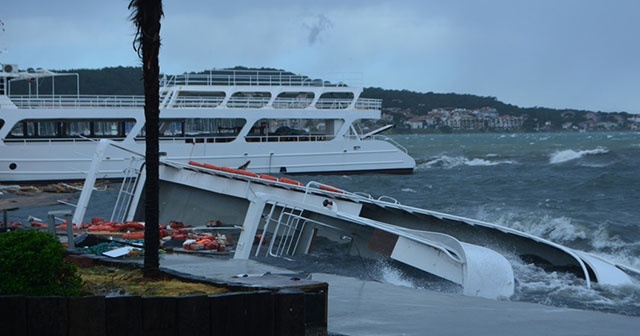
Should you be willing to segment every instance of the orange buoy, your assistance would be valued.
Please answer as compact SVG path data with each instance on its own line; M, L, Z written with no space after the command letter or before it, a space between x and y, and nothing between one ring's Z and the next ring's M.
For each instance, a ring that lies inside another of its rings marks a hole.
M124 240L135 240L144 239L144 231L138 231L140 232L135 232L127 233L122 236Z
M229 167L224 166L220 168L223 172L225 172L237 174L239 170Z
M319 184L319 189L326 191L327 191L335 193L340 193L340 194L344 192L344 191L338 188L328 185L321 184L320 186Z
M221 167L213 165L214 164L204 163L203 166L205 168L215 170L221 170Z
M172 229L177 229L184 228L185 226L183 222L179 221L171 221L170 220L169 225L171 228Z
M283 183L288 184L299 186L303 186L303 184L301 182L291 179L284 177L280 177L278 180L278 181Z
M33 221L31 222L30 223L31 227L45 228L48 227L48 224L40 222ZM66 229L66 225L65 223L65 227Z
M115 226L109 225L92 225L86 230L91 231L107 231L112 232L119 231L119 228Z
M270 175L264 174L259 174L258 176L259 178L271 181L278 181L278 178L275 177Z
M91 223L92 225L101 224L105 222L104 218L94 217L95 218L91 218Z
M254 240L253 244L256 245L258 245L260 242L261 241L264 243L268 242L267 241L266 237L265 237L261 234L257 234L254 236Z
M252 177L258 177L258 174L254 173L253 172L242 169L235 170L237 174Z
M212 240L214 241L209 241L204 243L203 246L205 250L217 250L219 247L220 246L216 240Z
M144 224L137 222L128 222L119 226L119 228L121 231L128 230L144 230L145 227Z
M205 164L195 161L190 160L189 162L188 160L188 164L193 166L200 167L206 167Z

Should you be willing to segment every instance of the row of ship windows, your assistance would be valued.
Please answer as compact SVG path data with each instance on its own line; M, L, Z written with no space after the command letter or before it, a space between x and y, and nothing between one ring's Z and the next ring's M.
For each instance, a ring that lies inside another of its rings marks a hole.
M135 119L102 119L96 120L24 120L15 124L7 138L63 138L83 136L87 137L110 138L126 137L134 127L136 123ZM170 120L160 120L160 136L183 136L193 134L219 134L236 135L246 122L244 119L197 119ZM143 128L137 136L144 136L145 132Z
M23 120L14 125L7 137L9 139L46 139L87 137L92 138L124 138L131 132L136 123L135 119L100 119L96 120ZM186 118L184 119L160 119L160 137L181 137L210 136L234 139L246 124L246 120L238 118ZM261 119L254 125L247 137L274 136L310 136L310 132L290 127L290 120L275 120ZM324 130L325 120L320 120L307 121L314 126L314 130ZM316 139L327 139L323 132L315 132ZM144 137L146 132L143 128L136 137ZM274 130L269 131L269 125L281 125ZM0 128L5 122L0 120Z

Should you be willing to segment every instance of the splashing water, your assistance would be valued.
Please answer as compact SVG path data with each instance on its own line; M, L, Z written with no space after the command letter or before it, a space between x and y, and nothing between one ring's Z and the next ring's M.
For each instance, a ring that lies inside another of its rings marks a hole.
M605 148L600 147L595 149L590 150L586 150L576 151L571 149L567 150L558 151L550 155L549 164L558 164L578 159L588 155L596 155L605 154L609 153L609 150Z
M432 158L418 165L417 169L434 168L454 168L460 166L493 166L503 164L515 164L515 162L510 160L500 160L494 161L487 159L478 158L474 158L470 159L463 156L456 156L456 157L445 155L443 155L438 157ZM495 158L495 155L487 155L487 158Z

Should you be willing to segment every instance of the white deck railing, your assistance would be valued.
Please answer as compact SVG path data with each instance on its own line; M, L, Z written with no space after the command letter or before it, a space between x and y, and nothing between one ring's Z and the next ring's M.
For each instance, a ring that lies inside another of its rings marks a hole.
M107 95L65 95L45 96L41 95L39 96L11 96L10 99L17 107L22 109L41 108L140 108L144 107L144 96L129 96Z
M312 79L308 77L280 71L266 70L213 70L205 74L185 74L168 77L163 77L161 81L161 86L188 85L208 85L231 86L296 86L319 87L346 87L345 81L354 82L361 82L361 78L357 78L352 74L340 74L340 80L334 82L318 79Z
M11 101L20 109L73 108L144 108L144 96L98 95L67 95L45 96L41 95L37 97L31 96L10 96ZM272 104L272 108L283 109L302 109L307 108L324 110L329 109L346 109L350 107L353 99L320 99L316 102L315 106L311 105L312 99L286 98L276 98ZM176 99L170 107L177 108L221 108L224 98L220 97L194 96L183 96ZM228 100L226 107L231 108L261 108L267 106L270 99L265 97L233 97ZM355 108L359 110L380 110L382 106L382 101L378 99L360 98L356 101Z

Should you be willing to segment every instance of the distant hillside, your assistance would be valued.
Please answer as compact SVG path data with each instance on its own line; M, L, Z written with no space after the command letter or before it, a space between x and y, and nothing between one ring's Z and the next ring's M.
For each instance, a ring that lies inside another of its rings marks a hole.
M609 113L570 109L556 109L540 107L524 108L502 102L495 97L485 97L467 94L445 93L421 93L405 90L388 90L380 88L364 88L363 97L383 99L383 110L396 111L393 120L401 129L404 125L404 120L414 117L424 116L433 110L442 109L452 110L456 109L477 110L488 108L495 109L501 117L507 115L525 118L521 131L553 131L586 129L593 130L625 130L636 129L638 125L629 122L632 115L625 112Z
M529 108L524 108L500 102L496 97L485 97L468 94L444 93L421 93L404 90L388 90L381 88L364 88L363 97L383 99L383 110L403 111L394 116L393 120L398 128L407 127L405 120L418 116L425 116L431 111L437 109L460 109L475 110L485 108L493 108L501 115L524 116L526 120L522 127L522 131L545 130L549 131L561 130L571 123L583 127L584 123L592 118L600 122L609 122L614 128L629 129L629 124L625 121L632 116L626 112L616 113L601 113L592 111L574 110L562 110L539 107ZM143 95L142 69L138 67L112 67L100 69L55 70L64 73L79 73L80 94L131 95ZM38 93L47 94L51 92L51 87L55 86L55 94L76 94L76 76L71 76L57 79L53 86L50 79L40 79ZM11 94L25 94L29 92L28 83L13 82L11 88ZM35 92L35 84L31 83L31 93ZM245 70L244 66L236 69ZM593 114L597 115L596 119Z

